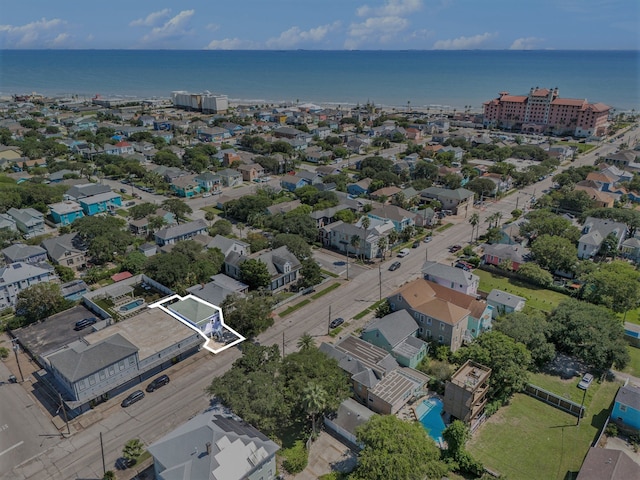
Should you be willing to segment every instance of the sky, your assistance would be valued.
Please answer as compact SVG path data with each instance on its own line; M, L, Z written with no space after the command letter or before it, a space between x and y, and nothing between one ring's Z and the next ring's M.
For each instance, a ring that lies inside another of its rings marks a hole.
M640 0L538 0L534 2L518 0L205 0L112 0L105 2L78 0L0 0L0 49L117 49L310 50L464 50L480 49L505 50L557 49L562 50L640 50Z

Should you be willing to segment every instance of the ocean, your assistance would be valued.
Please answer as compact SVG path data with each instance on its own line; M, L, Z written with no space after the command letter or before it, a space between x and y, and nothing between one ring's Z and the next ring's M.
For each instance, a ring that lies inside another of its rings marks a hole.
M35 92L55 96L73 94L88 98L98 94L104 97L169 97L172 90L209 91L227 95L231 100L258 104L288 102L346 105L369 102L389 107L442 109L449 111L470 108L475 111L481 110L483 102L496 97L500 91L526 95L531 87L559 88L560 97L585 98L591 102L604 102L619 111L640 110L640 52L636 51L264 51L86 50L1 50L0 55L0 95Z

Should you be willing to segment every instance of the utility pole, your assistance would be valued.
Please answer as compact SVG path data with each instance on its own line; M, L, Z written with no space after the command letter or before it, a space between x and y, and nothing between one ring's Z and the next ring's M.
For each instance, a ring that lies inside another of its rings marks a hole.
M349 257L348 248L347 246L347 251L346 255L347 259L347 262L346 267L347 265L346 272L346 279L348 282L349 278Z
M19 372L21 377L21 381L24 382L24 378L22 370L20 365L18 353L19 351L19 345L17 339L12 339L13 347L12 347L14 352Z
M106 466L104 454L104 449L103 445L102 432L100 432L100 442L102 459L103 469L103 475L106 475Z
M70 431L67 414L65 406L60 393L58 391L58 395L60 403L60 408L62 409L64 418L66 424L67 430L67 434L70 435Z
M327 333L329 336L330 332L331 314L331 305L329 305L329 314L327 326Z
M579 426L583 410L583 407L587 391L587 388L585 388L583 394L583 396L579 412L578 413L578 417L576 426Z
M283 330L282 335L282 356L284 359L285 353L285 333Z
M379 300L383 299L382 298L382 277L381 266L379 263Z

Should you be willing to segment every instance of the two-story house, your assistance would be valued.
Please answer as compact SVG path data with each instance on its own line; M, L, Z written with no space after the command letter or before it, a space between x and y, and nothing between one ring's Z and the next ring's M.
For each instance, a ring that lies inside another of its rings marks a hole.
M42 247L27 245L20 243L16 243L5 248L1 252L7 264L21 262L32 264L36 264L42 262L46 262L47 257L47 253Z
M258 252L251 255L243 255L239 252L233 251L225 258L225 274L237 280L241 280L241 266L247 259L254 259L265 264L271 277L267 290L274 292L281 290L290 285L298 280L298 273L301 268L301 264L297 258L290 252L286 246L283 246L273 250Z
M155 241L160 246L169 245L177 243L178 241L191 239L197 235L206 233L207 229L207 222L201 219L199 219L194 221L176 225L162 229L155 233Z
M611 419L622 427L631 430L640 431L640 386L630 383L628 383L619 389L614 401L614 406L611 413Z
M397 232L401 232L406 228L415 226L415 220L416 215L400 207L393 205L386 205L382 207L371 210L367 215L371 218L383 221L389 220L393 223L394 227Z
M237 166L237 170L241 173L243 180L248 182L259 181L264 175L264 168L260 164L254 163L249 164L245 164Z
M218 174L220 176L223 186L230 187L234 187L243 184L242 175L239 171L231 169L224 169L226 170L219 171Z
M21 262L17 262L0 268L0 309L4 309L10 307L14 307L16 303L18 294L25 289L36 284L45 282L58 281L53 268L47 264L42 264L34 265Z
M77 270L82 269L86 267L86 247L77 233L71 233L44 240L41 245L45 250L49 258L53 263Z
M194 179L200 188L200 191L209 192L215 194L220 193L222 184L222 180L220 176L209 172L204 172L195 176Z
M69 225L75 221L76 219L84 217L84 212L82 206L78 203L71 200L61 202L48 205L49 207L51 216L55 224L61 226Z
M603 219L591 217L587 217L582 230L582 235L579 240L578 245L578 257L582 259L594 257L599 252L603 242L607 236L611 234L615 236L616 240L616 252L620 247L627 235L627 225L623 223L614 221L609 219Z
M423 278L430 281L465 294L476 297L479 283L479 277L473 273L447 265L432 261L426 261L423 265L422 270Z
M187 198L191 198L200 192L200 187L199 183L195 179L196 175L186 175L173 179L170 185L171 190L180 197Z
M110 212L114 212L118 207L122 206L122 198L120 195L113 192L108 192L81 198L79 201L85 215L90 216L100 213Z
M45 233L45 228L44 215L40 212L32 208L18 209L14 208L10 208L7 213L15 223L19 231L23 234L24 238L32 238L41 235Z

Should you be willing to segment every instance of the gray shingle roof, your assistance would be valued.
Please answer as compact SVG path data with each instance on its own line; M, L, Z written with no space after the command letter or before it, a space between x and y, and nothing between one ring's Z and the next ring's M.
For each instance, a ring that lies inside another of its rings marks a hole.
M203 230L206 230L207 226L206 221L199 219L194 221L182 224L175 226L165 228L161 230L156 233L156 237L165 240L178 237Z
M41 244L44 248L51 259L57 260L63 257L67 252L80 253L84 251L84 247L80 238L77 233L69 233L58 237L44 240Z
M71 382L75 382L118 362L136 353L138 348L118 333L90 346L82 340L69 344L66 348L51 355L48 358L52 366Z
M628 385L621 387L616 395L615 402L625 405L637 411L640 411L640 386L632 384L628 384Z
M422 268L422 273L426 280L437 281L431 277L446 278L455 284L466 285L472 284L474 281L479 281L479 277L469 272L464 271L463 269L457 268L431 261L426 261Z
M513 308L517 307L520 303L527 300L525 298L496 289L493 289L489 294L486 301L507 306Z
M393 348L404 340L409 336L411 336L418 330L418 326L416 322L406 310L400 310L380 318L376 318L365 326L363 333L372 332L378 330L381 334Z
M17 243L6 248L2 250L3 255L8 258L9 262L14 262L26 260L25 259L47 253L44 249L38 246L34 246Z

